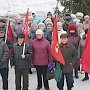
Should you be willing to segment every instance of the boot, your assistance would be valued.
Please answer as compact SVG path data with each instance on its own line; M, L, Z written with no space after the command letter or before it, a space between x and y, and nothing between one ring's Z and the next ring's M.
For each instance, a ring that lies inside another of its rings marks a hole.
M29 73L32 74L31 68L29 68Z
M63 90L63 88L59 88L59 90Z
M74 69L75 74L75 78L78 79L79 78L78 73L78 69L76 69L78 68Z
M72 88L68 87L67 90L72 90Z
M88 72L87 74L85 71L85 78L81 80L84 81L89 80Z

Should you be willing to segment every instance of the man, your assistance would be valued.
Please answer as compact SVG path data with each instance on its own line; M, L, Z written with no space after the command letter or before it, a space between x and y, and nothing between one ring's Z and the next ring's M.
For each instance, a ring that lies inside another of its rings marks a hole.
M68 43L68 37L66 32L62 33L60 37L61 39L61 44L59 45L60 47L60 49L65 61L65 65L61 65L62 71L62 76L59 82L57 82L57 86L59 89L60 90L65 90L63 89L64 83L64 75L66 78L67 86L67 90L72 90L73 84L74 83L73 76L73 65L75 61L77 58L77 52L75 48L72 44Z
M24 38L25 38L24 34L18 34L17 37L18 42L13 45L13 49L11 62L11 66L14 66L15 68L15 78L16 90L21 90L21 81L21 77L23 77L23 89L22 90L28 90L28 85L29 87L28 82L28 77L29 63L28 62L30 61L28 61L31 56L31 52L32 54L30 47L30 45L26 44L25 47L25 52L23 53L24 42Z
M36 12L32 12L32 17L34 18L33 23L34 23L38 24L42 22L40 17L36 15Z
M0 73L2 78L3 86L3 90L8 90L8 64L9 60L8 57L9 59L8 47L4 41L3 42L3 37L5 33L4 29L2 28L0 28Z

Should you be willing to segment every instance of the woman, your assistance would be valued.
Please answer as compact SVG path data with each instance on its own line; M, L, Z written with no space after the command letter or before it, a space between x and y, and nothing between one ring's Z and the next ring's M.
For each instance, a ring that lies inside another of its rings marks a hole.
M46 80L46 78L47 68L48 64L52 62L51 54L50 51L51 53L50 46L49 42L45 39L43 38L44 34L42 30L38 29L36 32L36 39L32 40L31 45L32 50L33 54L32 60L32 64L35 65L37 73L37 79L38 83L37 88L36 90L40 90L42 87L42 77L43 75L43 80L45 89L48 90L49 90L49 87L48 80Z
M68 38L69 42L75 46L76 50L78 50L79 42L80 42L80 38L78 34L76 24L74 23L72 23L68 25L68 30L69 34ZM78 78L78 70L80 63L78 58L74 65L75 77L77 80Z

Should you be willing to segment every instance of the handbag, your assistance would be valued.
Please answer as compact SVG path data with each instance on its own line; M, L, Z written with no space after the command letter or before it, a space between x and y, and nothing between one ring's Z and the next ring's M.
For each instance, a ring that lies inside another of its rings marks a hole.
M56 62L55 72L54 77L57 82L59 82L62 76L62 70L59 62Z
M54 68L51 70L47 69L46 80L50 80L54 78Z

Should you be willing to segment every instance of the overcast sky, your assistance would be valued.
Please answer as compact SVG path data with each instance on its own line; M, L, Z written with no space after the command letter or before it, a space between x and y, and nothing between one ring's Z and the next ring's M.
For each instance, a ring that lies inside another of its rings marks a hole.
M16 14L25 12L27 9L28 7L30 11L41 11L46 12L51 11L51 13L54 9L57 2L55 1L57 0L0 0L0 15L8 14L10 10L10 14Z

